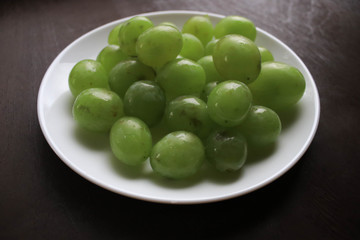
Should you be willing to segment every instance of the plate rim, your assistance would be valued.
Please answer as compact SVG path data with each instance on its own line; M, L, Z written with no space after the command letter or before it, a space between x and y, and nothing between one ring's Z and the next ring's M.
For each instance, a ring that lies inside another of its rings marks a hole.
M208 15L217 18L222 18L226 16L215 13L199 11L177 10L169 10L167 11L156 11L137 14L112 21L108 23L99 26L91 30L77 38L69 44L56 56L47 69L43 77L38 91L37 102L37 116L41 130L48 144L60 159L70 168L79 175L92 183L105 189L120 195L139 200L158 203L169 204L201 204L221 201L242 196L257 190L273 182L278 179L287 172L298 162L308 149L316 134L320 119L320 100L318 90L315 81L307 67L297 54L281 40L266 31L256 27L257 30L268 37L273 39L288 51L292 53L305 71L309 78L315 100L314 105L315 116L312 125L310 134L302 146L301 150L285 165L274 174L260 182L243 190L214 197L191 199L171 200L163 198L159 198L152 196L143 195L133 192L119 190L111 185L107 185L98 180L94 177L87 174L80 168L75 165L64 156L62 152L55 143L51 137L46 125L44 114L42 110L42 98L45 87L46 80L64 54L72 47L85 38L94 33L117 23L123 22L135 16L142 16L177 15Z

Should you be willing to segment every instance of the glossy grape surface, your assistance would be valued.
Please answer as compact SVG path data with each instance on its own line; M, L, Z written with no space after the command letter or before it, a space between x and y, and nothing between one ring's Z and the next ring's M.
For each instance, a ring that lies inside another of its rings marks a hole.
M153 81L139 81L132 84L128 89L125 94L124 99L124 110L126 115L136 117L140 119L146 123L150 127L154 125L159 122L164 112L166 100L165 101L165 96L161 88Z
M221 129L213 132L210 135L207 139L205 145L205 151L207 159L214 165L216 169L222 172L231 172L239 170L243 166L246 161L247 155L247 143L245 137L237 131L232 131L228 129Z
M78 62L72 69L69 75L68 82L69 87L72 94L75 97L81 92L86 89L91 88L104 88L109 89L108 79L108 75L104 67L98 62L94 60L89 59L85 59Z
M205 46L213 37L213 26L208 16L195 16L188 19L183 26L182 31L184 33L188 33L192 34L198 38L203 44Z
M177 25L171 22L163 22L158 25L163 26L170 26L175 28L178 29Z
M120 45L119 38L119 33L121 26L122 28L123 23L116 25L110 32L108 36L108 44L111 45Z
M256 28L253 22L250 20L246 18L239 16L227 16L221 20L217 23L214 29L214 34L215 38L220 38L230 34L236 34L244 36L253 41L255 40L256 36Z
M136 51L140 61L149 66L156 68L162 67L164 65L168 62L175 59L181 51L183 45L182 36L181 32L176 28L169 26L164 25L160 25L152 28L146 31L139 36L136 46Z
M104 47L98 55L96 60L102 64L102 65L106 70L109 73L114 66L121 61L129 59L129 57L122 51L118 45L109 45L105 47Z
M122 98L123 98L128 88L135 82L141 80L152 80L155 78L155 74L154 70L150 67L145 65L137 60L126 60L119 63L110 71L109 76L109 82L111 90L115 92Z
M261 58L261 62L274 61L274 58L271 52L267 49L263 47L258 46L259 52L260 50Z
M152 147L152 138L151 133L149 129L146 124L137 118L131 117L123 117L116 122L111 129L110 134L110 143L111 149L116 158L122 162L128 165L138 165L144 162L150 155Z
M207 109L207 104L200 99L196 97L188 96L183 96L175 99L170 102L167 107L164 116L166 124L170 131L177 131L182 130L191 132L201 138L207 137L214 125L208 114Z
M227 127L231 127L235 126L239 124L244 120L250 109L252 105L252 95L249 89L245 84L238 81L233 81L229 80L219 84L213 89L208 97L208 102L207 102L209 114L213 121L222 126Z
M207 83L203 89L202 93L201 93L200 97L203 101L207 103L208 99L208 97L213 89L220 83L218 82L210 82L208 83Z
M206 44L205 49L205 55L212 55L213 53L214 48L216 44L219 40L220 39L214 39L212 40Z
M189 177L193 175L198 171L202 164L204 160L204 147L200 139L195 135L191 133L183 131L179 131L170 133L156 143L152 150L151 155L150 161L152 169L159 174L165 177L176 179L181 179Z
M196 37L193 35L188 33L184 33L183 35L182 33L183 42L183 46L180 53L179 53L182 57L190 59L194 61L196 61L200 59L200 58L204 56L204 47L200 40Z
M256 81L248 85L253 95L254 102L256 105L260 105L268 107L276 111L284 110L289 108L296 104L301 98L303 95L305 90L306 84L305 80L301 72L296 68L291 66L284 63L276 62L263 62L262 65L262 69L260 74Z
M130 19L123 24L119 31L119 41L121 49L129 56L137 56L136 48L136 44L139 36L145 31L150 28L153 27L153 23L147 18L143 16L137 16Z
M244 134L246 138L249 145L256 146L263 146L268 145L275 142L280 134L281 130L281 122L279 116L274 111L269 108L262 106L252 106L252 107L247 116L245 120L238 126L238 130Z
M224 79L218 72L215 66L213 61L213 57L210 55L206 56L205 56L198 60L197 63L202 66L205 72L206 78L206 83L217 81L223 81Z
M216 68L221 76L228 80L238 80L247 84L253 82L258 76L260 72L261 68L261 56L256 44L247 38L239 35L227 35L219 40L214 48L213 56L213 60Z
M82 127L89 130L99 132L108 132L116 120L117 120L124 115L123 108L123 103L119 96L113 92L109 90L98 88L91 88L85 90L78 95L74 102L72 110L73 116L76 122Z
M197 63L187 59L183 59L179 58L172 61L163 67L159 72L156 78L156 80L165 92L166 98L168 102L175 98L179 96L186 95L192 95L199 96L205 84L206 78L205 73L202 67Z

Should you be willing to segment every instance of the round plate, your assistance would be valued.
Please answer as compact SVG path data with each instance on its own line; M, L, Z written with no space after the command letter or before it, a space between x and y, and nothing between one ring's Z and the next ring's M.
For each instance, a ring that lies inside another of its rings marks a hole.
M133 198L162 203L191 204L218 201L243 195L265 186L279 177L291 168L302 156L310 144L315 134L318 124L320 112L319 97L315 83L310 73L302 61L292 50L279 40L261 29L257 29L258 33L256 43L267 48L273 53L275 60L283 62L298 68L303 74L307 84L304 96L292 111L285 116L281 116L283 123L283 130L276 146L263 152L256 156L251 156L240 172L232 174L220 174L206 164L196 176L190 179L180 181L176 181L163 178L152 172L149 163L140 168L131 168L118 163L110 151L108 135L89 133L79 129L72 118L71 109L74 100L68 88L68 75L74 64L83 59L95 59L100 50L107 45L107 37L111 29L119 23L126 21L129 17L102 26L82 36L68 46L57 56L48 69L41 83L38 96L38 116L41 128L48 143L63 162L80 175L90 181L108 190ZM224 16L209 13L190 11L165 11L142 14L152 20L156 24L166 21L170 21L181 27L191 16L207 14L215 25Z

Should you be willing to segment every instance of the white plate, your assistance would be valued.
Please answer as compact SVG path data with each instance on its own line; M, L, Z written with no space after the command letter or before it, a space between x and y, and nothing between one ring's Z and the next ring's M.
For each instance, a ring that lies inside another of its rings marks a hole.
M154 202L184 204L200 203L218 201L243 195L263 187L278 178L291 168L302 156L310 144L315 134L318 124L320 112L319 97L315 83L310 73L302 61L292 50L279 40L265 31L258 29L256 43L269 49L273 54L276 60L284 62L296 67L303 73L307 84L305 94L298 104L295 111L284 119L284 128L276 147L270 154L248 161L238 174L224 175L216 172L205 166L197 176L191 179L183 181L173 181L159 177L151 171L149 164L145 165L142 169L133 169L117 163L110 151L107 135L97 135L87 133L78 128L72 118L71 111L73 99L68 88L68 75L75 63L83 59L95 59L100 50L107 44L107 36L111 29L116 25L129 19L125 18L102 26L84 35L72 43L59 54L47 70L40 87L38 97L38 116L41 128L48 143L63 162L80 175L90 181L110 191L130 197ZM187 11L166 11L143 14L152 20L156 24L166 21L170 21L181 27L188 18L195 15L207 14L215 25L223 16L210 13Z

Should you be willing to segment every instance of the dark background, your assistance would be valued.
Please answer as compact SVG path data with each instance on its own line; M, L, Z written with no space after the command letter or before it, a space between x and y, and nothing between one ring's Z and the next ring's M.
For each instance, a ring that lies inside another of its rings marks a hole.
M251 0L243 1L209 0L103 1L38 0L34 1L1 1L0 6L0 157L0 239L233 239L360 239L360 185L359 181L360 161L359 147L360 67L360 1L304 0ZM321 118L317 133L310 147L300 161L286 174L271 184L257 191L238 198L210 204L181 206L156 204L132 199L115 194L92 184L75 173L62 162L51 149L43 137L37 118L37 94L43 75L55 57L69 44L83 34L110 21L145 12L180 9L206 11L226 15L240 15L250 18L259 27L281 39L300 56L314 77L321 98Z

